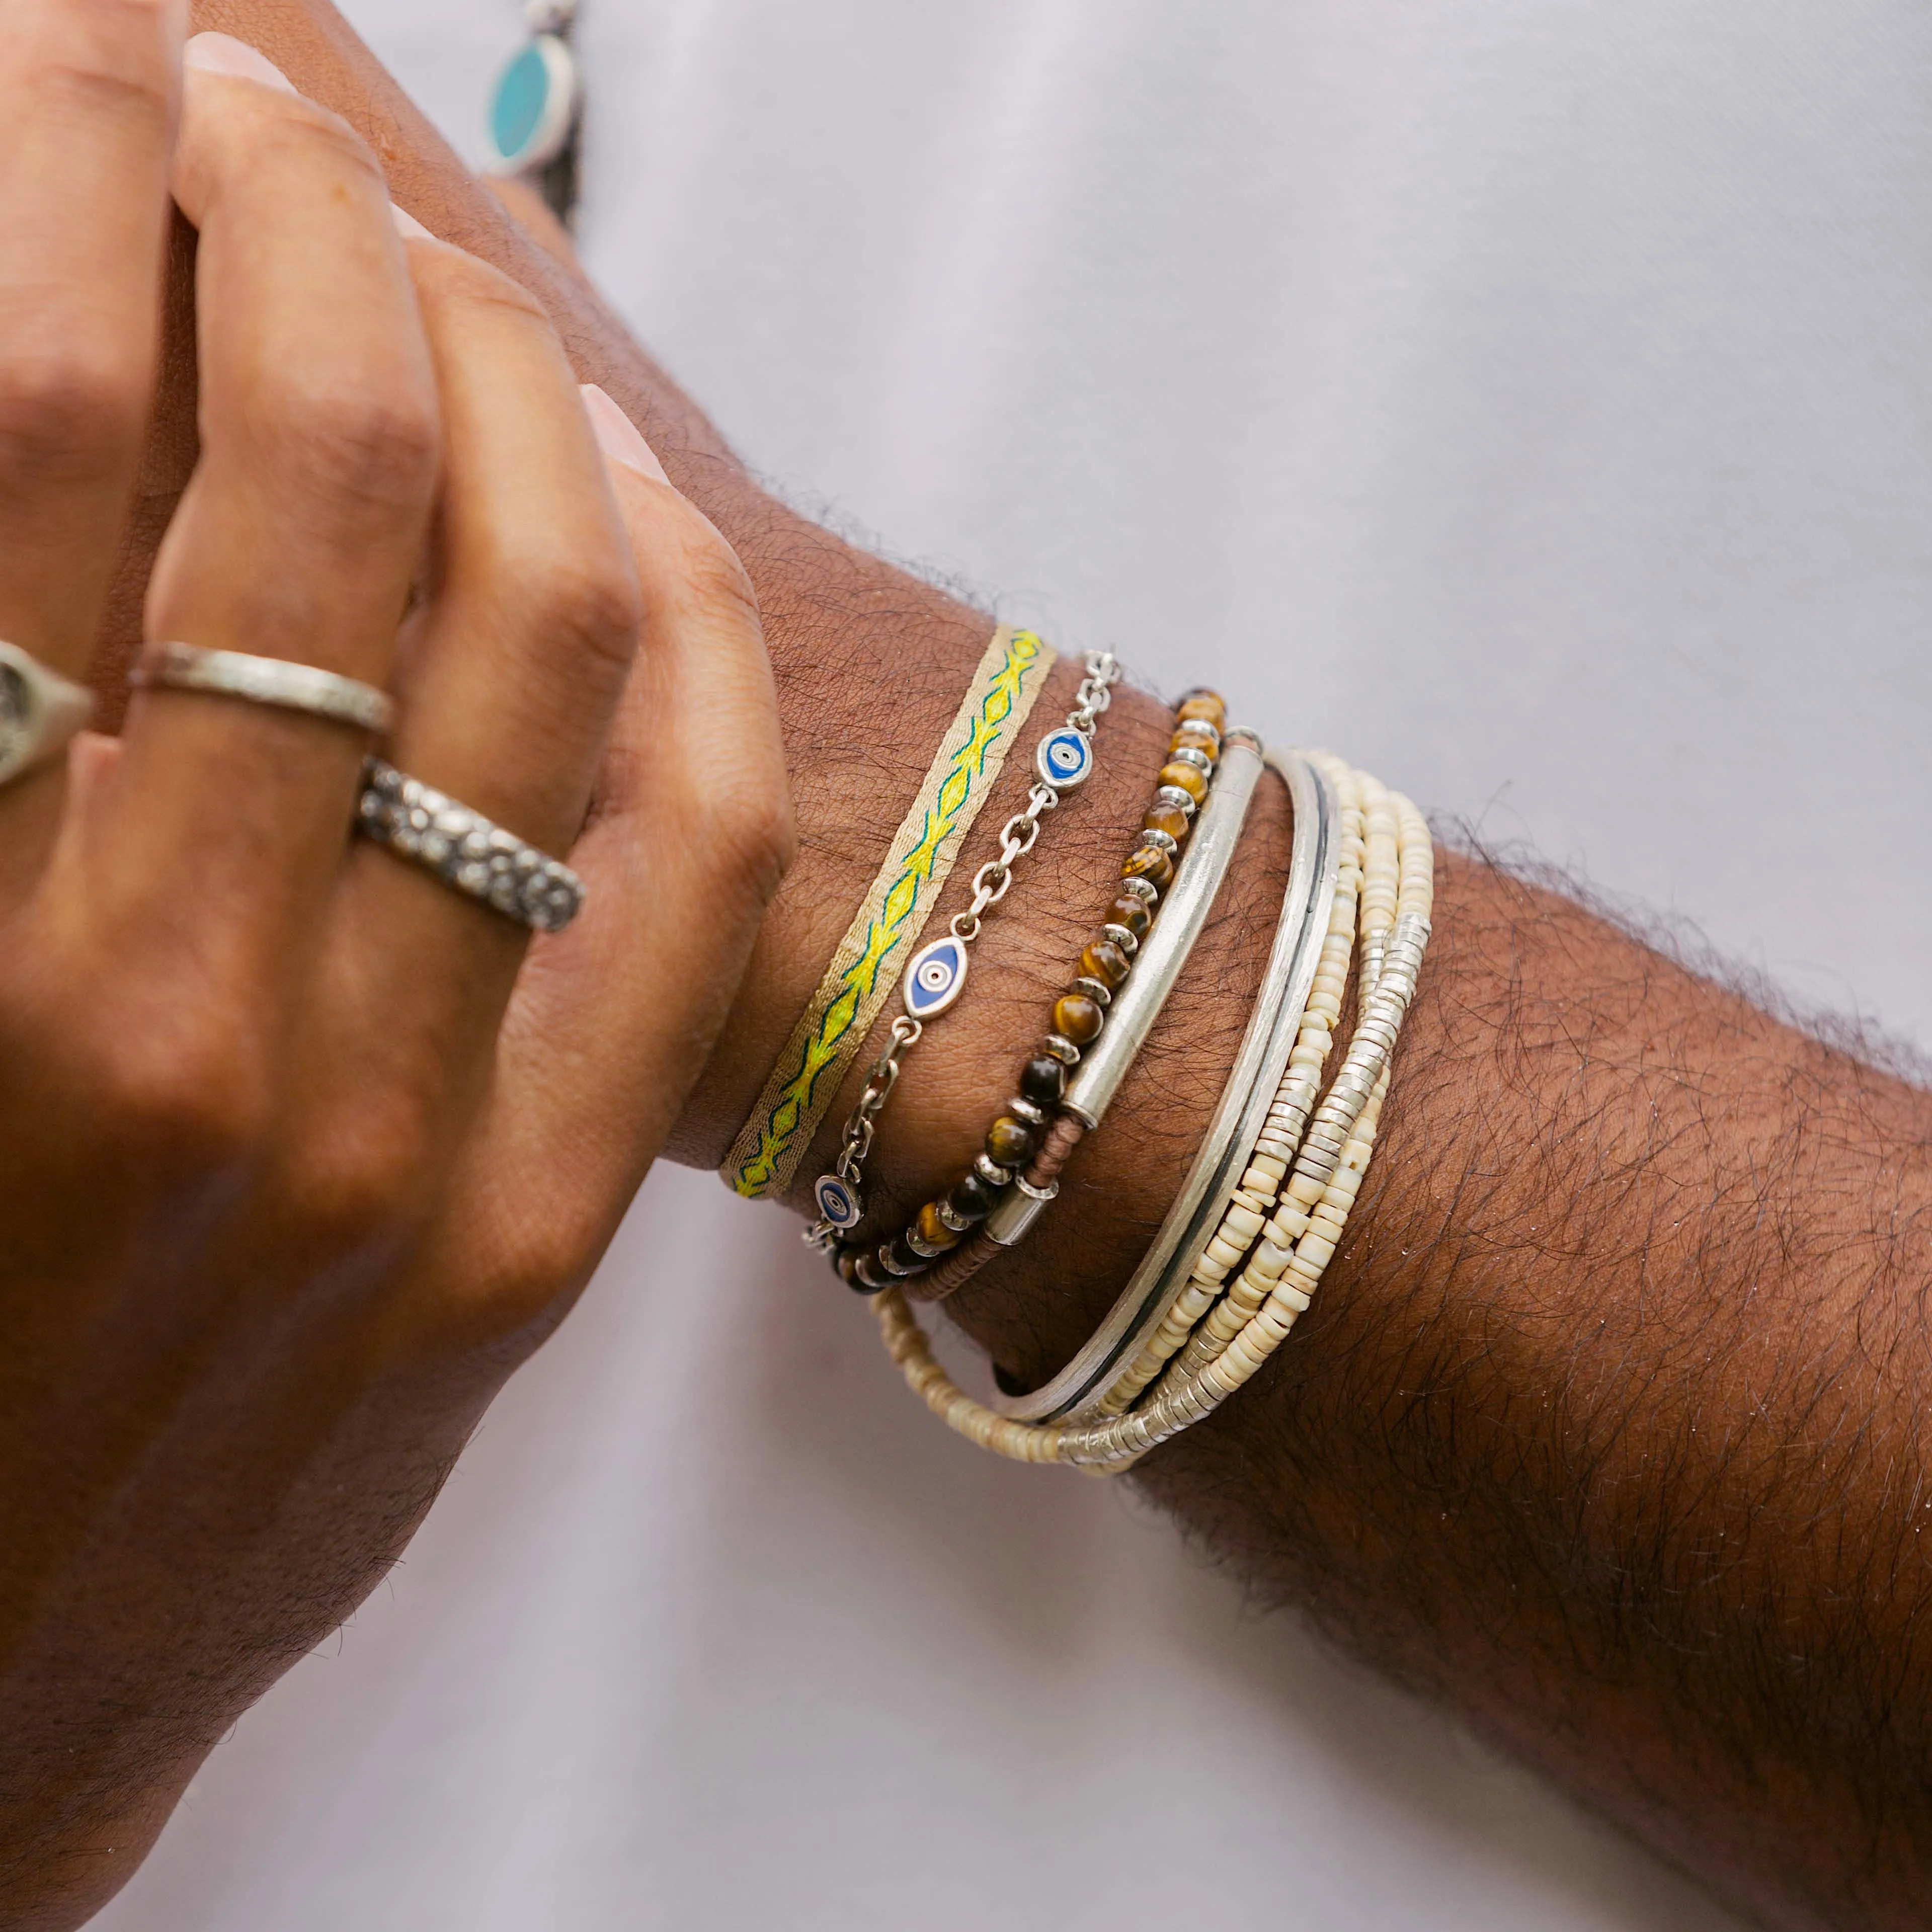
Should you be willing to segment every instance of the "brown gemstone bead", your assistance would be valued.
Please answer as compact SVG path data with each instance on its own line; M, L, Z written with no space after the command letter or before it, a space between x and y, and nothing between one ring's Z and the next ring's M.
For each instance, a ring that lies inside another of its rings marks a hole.
M1040 1108L1050 1108L1057 1105L1064 1093L1067 1069L1058 1060L1044 1053L1030 1060L1022 1071L1020 1080L1020 1096Z
M939 1216L939 1203L930 1201L920 1209L915 1225L919 1238L929 1246L950 1249L963 1238L958 1232L948 1227Z
M1208 788L1208 778L1198 766L1189 763L1178 761L1166 765L1159 773L1158 782L1162 785L1173 786L1186 792L1198 805L1205 798Z
M1216 694L1205 690L1192 694L1178 708L1177 716L1182 722L1194 719L1204 720L1220 730L1226 729L1226 702Z
M1118 986L1127 977L1131 964L1126 954L1111 940L1101 938L1090 944L1081 956L1080 964L1082 973L1111 988Z
M985 1219L996 1203L997 1198L992 1186L976 1172L970 1171L961 1177L947 1196L947 1204L958 1218L975 1222Z
M1179 842L1186 839L1190 822L1189 816L1180 806L1165 802L1156 802L1144 814L1142 824L1145 829L1161 832Z
M920 1256L909 1245L903 1232L880 1252L882 1265L890 1256L890 1266L884 1271L900 1275L916 1275L924 1272L932 1265L930 1258Z
M1071 993L1061 996L1054 1007L1054 1030L1078 1046L1084 1046L1096 1038L1102 1028L1102 1014L1097 1003L1083 994Z
M1153 847L1144 847L1135 852L1124 864L1121 872L1124 878L1143 878L1160 890L1164 890L1173 878L1173 862L1167 854Z
M1009 1116L1002 1116L994 1123L986 1137L985 1146L987 1156L998 1166L1017 1168L1030 1159L1035 1148L1034 1130L1025 1124Z
M1137 938L1144 938L1151 926L1152 914L1144 901L1131 894L1124 894L1108 907L1107 922L1122 926Z
M1212 759L1218 759L1220 748L1218 737L1202 727L1190 724L1183 726L1174 735L1170 743L1169 753L1184 748L1199 750Z

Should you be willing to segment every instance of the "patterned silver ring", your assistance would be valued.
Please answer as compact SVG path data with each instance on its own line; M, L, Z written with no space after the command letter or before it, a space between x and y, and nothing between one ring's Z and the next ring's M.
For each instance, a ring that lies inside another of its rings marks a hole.
M586 889L573 870L468 808L378 758L367 759L356 824L365 836L426 868L449 886L536 930L554 933L567 926L581 908Z
M52 759L87 724L94 705L92 692L56 673L25 650L10 643L0 642L0 785Z
M386 734L394 722L395 706L389 695L370 684L316 667L276 658L172 641L148 646L130 679L136 686L228 696L261 705L302 712L379 736Z

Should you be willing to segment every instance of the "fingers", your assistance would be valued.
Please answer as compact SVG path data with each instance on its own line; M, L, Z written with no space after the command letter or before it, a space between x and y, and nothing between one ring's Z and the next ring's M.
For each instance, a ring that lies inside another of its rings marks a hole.
M476 259L432 242L408 244L441 392L446 455L434 582L398 671L400 714L388 757L400 768L560 859L574 845L614 709L632 662L640 620L637 572L574 376L547 317L524 290ZM514 922L386 852L370 846L353 862L342 922L370 950L364 975L400 1030L413 1027L446 1058L461 1052L485 1061L526 937Z
M458 1246L439 1268L454 1295L476 1298L476 1318L514 1326L554 1318L597 1260L706 1064L735 995L768 900L790 860L794 836L773 684L752 590L728 544L690 504L652 475L656 460L620 416L609 433L615 482L638 563L646 616L638 659L613 732L589 824L572 857L590 889L584 911L568 931L538 947L526 962L502 1030L488 1116L466 1151L451 1238ZM616 409L599 391L590 397L594 414Z
M7 56L0 66L0 634L72 676L82 674L115 561L148 412L155 360L182 8L176 0L23 0L7 10Z
M434 500L439 437L435 376L382 179L369 152L342 122L286 89L236 74L247 52L213 36L191 45L174 186L183 212L200 231L196 293L202 457L158 558L148 598L148 638L297 661L384 686ZM107 811L122 878L138 892L220 907L222 931L259 956L277 956L304 923L317 920L337 878L366 739L341 725L225 698L160 689L136 700Z

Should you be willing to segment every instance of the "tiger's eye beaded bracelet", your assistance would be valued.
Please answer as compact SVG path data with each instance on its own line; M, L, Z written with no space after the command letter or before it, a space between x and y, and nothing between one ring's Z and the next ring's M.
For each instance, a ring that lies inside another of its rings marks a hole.
M1226 708L1217 694L1198 691L1181 702L1154 799L1144 814L1136 847L1122 866L1120 887L1099 934L1082 952L1072 985L1054 1004L1052 1030L1021 1071L1018 1092L989 1128L981 1154L944 1195L926 1203L898 1236L874 1248L854 1244L837 1248L832 1260L842 1277L860 1293L875 1294L934 1268L934 1294L948 1293L1003 1247L1014 1244L1058 1189L1058 1174L1088 1124L1076 1114L1060 1111L1070 1072L1105 1028L1107 1009L1132 972L1135 957L1151 926L1198 808L1207 798L1220 754ZM1019 1209L998 1241L988 1238L984 1225L1006 1203Z

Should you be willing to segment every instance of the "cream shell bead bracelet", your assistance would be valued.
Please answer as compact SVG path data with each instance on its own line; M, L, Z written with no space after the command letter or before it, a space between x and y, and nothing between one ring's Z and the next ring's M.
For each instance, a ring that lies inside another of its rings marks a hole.
M1077 1392L1053 1380L1053 1419L1031 1420L965 1394L938 1364L902 1292L890 1289L878 1300L882 1339L912 1388L949 1426L997 1454L1112 1474L1214 1412L1257 1373L1306 1308L1340 1240L1371 1158L1393 1052L1415 989L1430 930L1434 855L1426 823L1410 802L1325 754L1313 753L1300 776L1293 754L1273 760L1296 793L1297 850L1264 993L1195 1170L1126 1296L1086 1351ZM1324 1094L1321 1087L1354 964L1358 1015L1340 1066ZM1018 1411L1037 1406L1045 1391L1006 1405Z

